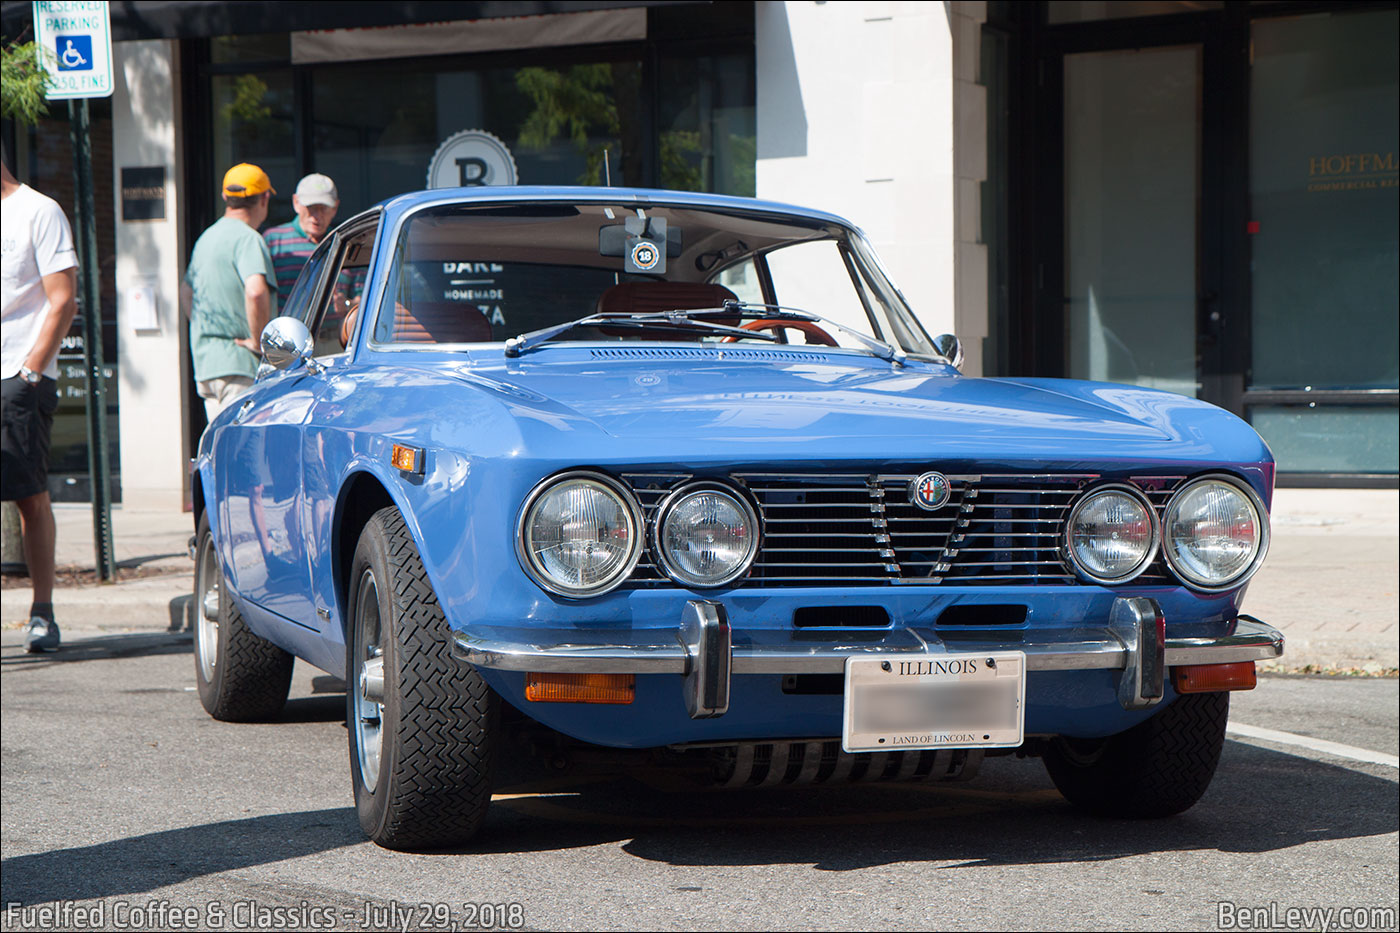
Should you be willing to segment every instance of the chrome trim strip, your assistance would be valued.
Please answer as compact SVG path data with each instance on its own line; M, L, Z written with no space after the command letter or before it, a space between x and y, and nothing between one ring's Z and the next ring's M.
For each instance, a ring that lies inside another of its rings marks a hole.
M829 640L809 644L796 639L813 633L785 630L732 632L732 674L841 673L847 656L916 656L1013 648L1026 652L1028 671L1124 669L1127 649L1108 628L1086 627L1059 631L1053 640L1035 632L1023 632L1024 641L944 641L930 628L909 628L823 633ZM480 667L509 671L686 674L689 655L676 629L574 629L528 628L533 637L523 641L524 626L454 633L454 656ZM1206 637L1166 637L1163 664L1171 666L1269 660L1283 655L1284 637L1277 629L1250 616L1240 616L1230 634Z

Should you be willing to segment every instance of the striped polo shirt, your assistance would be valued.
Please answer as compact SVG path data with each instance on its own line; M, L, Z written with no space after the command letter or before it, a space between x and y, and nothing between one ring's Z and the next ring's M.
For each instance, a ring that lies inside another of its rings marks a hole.
M298 216L289 223L269 228L263 234L272 257L276 276L279 299L278 306L284 308L292 288L306 262L318 244L310 240L304 233Z

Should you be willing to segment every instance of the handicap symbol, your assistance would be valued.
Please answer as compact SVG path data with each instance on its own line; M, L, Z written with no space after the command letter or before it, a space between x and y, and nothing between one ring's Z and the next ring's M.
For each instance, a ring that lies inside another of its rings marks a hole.
M91 58L92 54L92 40L90 36L84 35L57 37L57 52L60 71L85 70L91 70L93 66Z

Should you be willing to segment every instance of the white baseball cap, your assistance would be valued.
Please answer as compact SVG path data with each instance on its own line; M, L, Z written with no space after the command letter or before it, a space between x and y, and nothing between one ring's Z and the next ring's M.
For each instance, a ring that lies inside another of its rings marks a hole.
M334 207L339 204L338 192L334 183L329 177L323 174L313 173L302 178L298 184L295 193L301 204L305 205L320 204Z

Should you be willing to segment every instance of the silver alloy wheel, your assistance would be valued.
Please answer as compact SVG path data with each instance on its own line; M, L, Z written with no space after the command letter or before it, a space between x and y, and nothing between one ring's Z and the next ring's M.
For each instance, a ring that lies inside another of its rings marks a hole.
M366 790L373 792L378 782L382 744L383 703L378 699L367 697L362 684L374 677L366 677L366 667L378 668L377 675L382 683L382 649L379 643L381 628L377 585L372 572L367 568L361 576L355 613L356 627L356 668L351 674L347 687L354 692L356 748L361 780Z
M198 563L199 575L197 582L196 628L195 647L201 675L207 683L213 681L218 662L220 593L220 580L212 535L205 535L201 545L200 559Z

